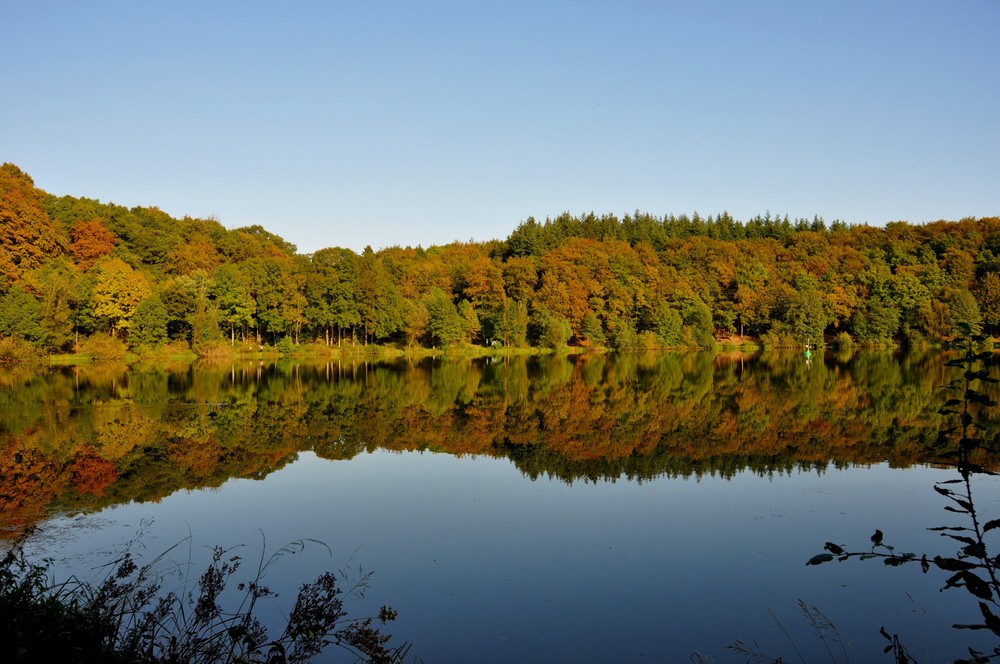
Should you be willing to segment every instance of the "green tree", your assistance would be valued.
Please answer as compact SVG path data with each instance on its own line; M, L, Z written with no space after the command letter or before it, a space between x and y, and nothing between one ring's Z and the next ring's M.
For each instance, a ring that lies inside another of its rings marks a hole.
M465 338L467 322L461 315L449 296L439 288L434 286L426 297L424 302L429 318L427 326L432 342L436 345L443 347L450 347L458 344Z
M75 314L82 311L81 294L81 283L84 279L64 256L49 262L31 274L28 282L40 301L42 322L46 332L47 345L54 350L66 350L72 343Z
M143 346L154 348L161 346L168 341L167 330L168 315L166 306L156 294L139 303L132 318L129 339L130 344L134 347Z
M523 301L516 301L508 299L504 302L497 331L504 346L511 346L520 347L527 344L528 325L529 321L527 302Z
M683 332L695 345L705 348L710 348L714 343L713 315L710 309L698 295L680 295L676 297L679 307L683 322Z
M666 302L661 302L655 311L653 320L651 322L651 328L660 338L665 346L675 346L680 344L682 340L683 319L679 311Z
M403 300L396 285L382 258L368 247L361 257L358 275L359 306L360 322L364 329L366 344L370 336L377 340L385 340L403 327Z
M427 335L430 321L430 315L426 303L420 300L404 300L404 322L403 331L407 346L411 347L418 344Z
M584 316L581 327L581 334L584 340L593 345L600 345L606 342L606 338L601 321L594 312L590 312Z
M14 285L4 296L0 297L0 336L12 336L40 346L44 342L46 334L42 322L41 306L39 302L18 285Z
M1000 326L1000 275L994 272L987 272L979 281L975 293L982 317L984 323L995 329Z
M814 285L810 284L797 291L786 313L785 318L789 331L798 344L822 344L824 339L824 332L830 321L824 306L824 300L818 289Z
M971 329L972 334L978 334L982 324L982 316L975 298L969 290L965 289L961 289L955 293L950 302L950 308L952 320L953 334L959 334L959 329L964 325Z
M544 306L538 306L533 313L531 326L534 330L534 334L539 345L554 349L561 349L567 345L573 334L569 321L565 318L552 312Z
M213 281L210 293L217 307L220 323L228 327L231 344L235 342L237 329L239 331L241 340L246 341L247 331L253 324L256 303L251 294L251 282L236 264L223 264L213 273Z
M871 344L883 344L892 343L899 328L900 322L899 310L891 300L882 296L876 296L869 299L861 310L856 313L852 325L859 340Z

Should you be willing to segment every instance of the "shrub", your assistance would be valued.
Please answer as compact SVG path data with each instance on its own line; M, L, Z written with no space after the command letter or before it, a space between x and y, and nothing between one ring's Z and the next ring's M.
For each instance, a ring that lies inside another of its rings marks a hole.
M854 341L850 334L845 331L838 334L834 339L834 345L840 350L846 351L854 348Z
M296 350L297 346L289 336L285 336L280 339L276 345L278 352L283 355L288 355L292 353Z
M301 587L282 633L273 639L254 614L259 601L276 595L260 583L267 568L285 553L294 553L306 544L300 541L285 547L265 560L263 553L254 579L236 586L244 595L236 611L224 610L218 601L241 565L240 556L216 546L210 563L197 581L195 593L162 592L162 577L152 565L139 566L128 551L109 565L107 577L96 586L76 580L59 584L50 582L48 564L37 564L26 559L23 537L0 560L0 660L7 662L57 661L62 662L229 663L282 663L311 661L333 644L354 654L361 662L402 662L409 646L388 647L390 636L382 634L375 620L382 624L397 617L393 609L383 606L376 618L350 618L344 606L345 589L340 584L347 576L327 572ZM346 590L346 595L362 595L370 577L368 573Z
M99 332L81 341L77 349L79 353L91 356L94 360L118 360L122 359L126 356L128 349L126 344L121 339Z
M34 363L40 361L42 357L38 348L28 342L18 338L6 336L0 336L0 365L19 363Z
M797 342L786 328L781 321L775 321L767 332L761 335L761 341L764 346L769 348L801 347L801 343Z

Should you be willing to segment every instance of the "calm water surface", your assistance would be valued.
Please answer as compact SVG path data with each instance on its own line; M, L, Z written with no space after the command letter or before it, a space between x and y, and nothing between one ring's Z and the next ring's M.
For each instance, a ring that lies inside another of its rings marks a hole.
M351 606L360 614L390 603L400 614L390 631L425 662L577 661L689 661L694 652L719 662L746 661L725 647L740 639L787 658L830 659L799 610L798 600L814 605L836 624L852 662L881 660L881 625L899 634L922 663L959 657L978 634L951 629L952 623L977 619L976 605L963 590L940 591L944 573L921 574L918 565L887 569L877 561L805 566L827 539L861 548L876 527L900 550L952 554L954 548L926 528L957 523L932 485L956 473L934 462L940 395L935 390L949 375L940 357L875 354L842 358L673 356L347 366L308 365L147 368L9 376L0 401L4 437L3 519L12 531L34 522L42 527L36 548L56 558L59 570L97 577L96 565L141 530L139 548L151 557L180 542L171 559L204 561L211 545L238 546L246 561L304 537L326 542L278 559L266 581L285 596L330 567L374 571L370 591ZM977 481L977 506L987 514L1000 512L1000 493L991 481Z

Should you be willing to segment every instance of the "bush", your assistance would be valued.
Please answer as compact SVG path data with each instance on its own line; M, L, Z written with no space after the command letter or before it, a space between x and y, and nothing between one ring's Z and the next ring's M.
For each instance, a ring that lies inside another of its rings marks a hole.
M789 331L781 321L775 321L767 332L762 334L760 339L763 345L767 348L780 348L801 347L801 343L796 341Z
M289 336L285 336L280 339L276 345L278 352L283 355L288 355L294 352L297 348L297 346Z
M0 365L20 363L37 363L43 358L38 348L26 341L14 337L4 336L0 336Z
M108 576L96 586L78 580L56 584L50 581L48 565L28 561L22 537L0 561L0 662L101 662L189 663L200 662L282 663L311 661L333 644L354 654L361 662L402 662L409 646L388 647L390 636L381 633L374 620L384 623L395 618L395 611L384 605L376 618L350 618L344 607L345 591L340 585L341 576L328 572L302 587L280 635L273 639L254 614L259 601L276 595L260 583L267 568L283 555L304 548L304 541L291 544L265 560L263 554L255 578L236 587L244 594L237 611L224 610L218 603L227 585L240 568L240 557L217 546L193 593L162 592L162 576L150 565L139 567L128 552L108 565ZM346 590L347 594L361 595L367 587L369 573Z
M834 344L839 350L846 351L852 350L854 347L854 341L850 334L845 331L838 334L834 339Z
M638 336L638 348L645 350L658 350L664 348L664 342L662 337L656 333L650 330L642 331Z
M219 359L223 359L232 357L234 352L232 345L227 341L210 341L195 345L194 351L200 358Z
M124 358L128 351L128 347L121 339L110 336L104 333L95 333L95 334L81 341L78 347L77 351L82 354L91 356L94 360L120 360Z

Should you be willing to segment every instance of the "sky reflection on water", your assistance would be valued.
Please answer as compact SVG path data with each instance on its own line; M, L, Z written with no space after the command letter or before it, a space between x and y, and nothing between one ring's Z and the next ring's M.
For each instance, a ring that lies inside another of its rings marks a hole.
M94 553L109 550L134 534L142 521L153 521L141 543L151 555L192 534L191 555L207 557L206 547L244 545L248 561L259 554L263 536L268 552L296 539L313 538L331 547L312 546L272 568L267 582L287 595L325 569L353 564L375 572L371 590L355 609L373 612L386 603L400 611L391 633L415 644L412 653L427 662L566 661L686 661L695 650L718 661L743 661L725 648L738 639L772 646L787 657L794 653L768 610L773 610L806 655L819 645L796 607L799 599L816 606L838 626L854 661L869 661L882 651L881 626L900 633L921 662L959 656L971 633L951 629L951 623L975 618L975 606L964 591L938 592L945 578L939 574L921 575L917 565L887 570L878 560L808 567L803 564L829 540L861 548L877 526L901 550L947 552L941 538L925 528L956 523L931 485L952 471L925 467L890 469L887 465L761 476L744 471L727 480L714 476L567 483L548 479L530 480L504 458L376 451L345 461L328 461L306 451L294 463L260 480L232 479L217 489L178 492L157 503L121 505L90 516L56 520L45 527L54 534L71 527L73 537L52 537L59 563L80 572ZM998 492L987 481L977 497L986 508L997 505Z

